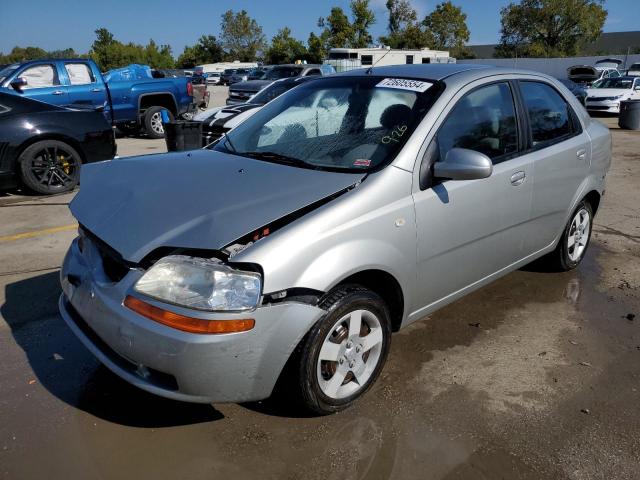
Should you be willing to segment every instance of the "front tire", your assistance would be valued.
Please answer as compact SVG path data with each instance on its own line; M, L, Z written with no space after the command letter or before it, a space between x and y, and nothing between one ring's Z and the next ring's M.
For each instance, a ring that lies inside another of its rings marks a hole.
M18 159L20 176L23 184L29 189L37 193L47 195L66 192L73 190L79 182L82 161L78 152L68 144L58 140L45 140L34 143L24 150Z
M323 317L310 331L300 349L296 383L299 388L299 399L306 410L322 415L333 413L344 409L351 405L371 387L381 372L388 354L391 338L391 322L387 306L377 294L357 285L348 285L339 288L332 292L321 302L320 307L328 311Z
M585 256L590 240L593 223L593 211L591 206L588 201L583 200L578 205L567 224L558 245L555 250L543 258L547 266L556 271L568 271L576 268Z
M144 124L146 133L150 138L157 139L164 138L164 130L162 122L162 111L167 109L159 106L154 106L147 109L144 116ZM167 110L170 121L174 121L174 115L168 110Z

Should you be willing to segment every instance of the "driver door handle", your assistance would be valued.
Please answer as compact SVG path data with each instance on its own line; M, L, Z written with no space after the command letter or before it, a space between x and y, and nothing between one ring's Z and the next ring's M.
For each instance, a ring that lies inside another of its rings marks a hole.
M100 92L103 90L100 88L94 88L90 91L93 92Z
M513 174L510 178L511 183L513 186L517 186L522 184L525 181L526 175L524 171L518 171Z
M61 90L57 90L51 93L54 95L61 95L65 92Z

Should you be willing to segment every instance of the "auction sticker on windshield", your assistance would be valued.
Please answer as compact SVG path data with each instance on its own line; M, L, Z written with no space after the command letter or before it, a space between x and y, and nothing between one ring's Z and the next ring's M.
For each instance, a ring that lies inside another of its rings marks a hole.
M394 88L398 89L414 91L419 92L424 92L431 87L433 83L416 80L408 79L390 78L386 78L379 82L375 87L390 88Z

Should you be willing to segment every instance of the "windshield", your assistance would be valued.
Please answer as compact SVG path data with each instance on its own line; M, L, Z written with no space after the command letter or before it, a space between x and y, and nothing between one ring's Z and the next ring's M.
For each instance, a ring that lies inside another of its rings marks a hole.
M338 171L367 171L383 167L393 160L436 99L443 87L430 81L364 76L346 76L342 77L330 77L302 84L277 98L231 131L211 148L218 151L305 168L324 169Z
M285 78L298 76L302 69L294 67L287 67L283 68L274 68L267 72L264 78L268 80L273 80Z
M598 82L592 87L597 88L605 88L626 89L631 89L633 81L631 79L615 78L609 78L607 79L603 79Z
M7 78L11 76L14 71L20 66L18 65L9 65L4 68L0 70L0 83L4 82Z

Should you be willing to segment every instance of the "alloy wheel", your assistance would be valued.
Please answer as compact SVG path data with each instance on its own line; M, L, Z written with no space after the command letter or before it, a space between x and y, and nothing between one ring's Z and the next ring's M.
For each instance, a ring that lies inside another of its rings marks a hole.
M325 338L319 353L317 364L317 379L321 390L328 397L334 399L346 398L356 393L365 386L375 370L381 358L383 342L383 333L380 321L375 314L367 310L360 309L351 312L339 319Z
M68 186L76 182L77 171L79 166L72 153L58 146L47 146L38 151L31 157L29 166L30 172L36 183L40 184L49 189L64 189Z
M160 112L156 112L151 116L150 123L152 129L155 133L164 135L164 130L162 122L162 116Z
M571 223L568 235L567 236L567 254L571 261L576 262L580 260L586 248L589 237L591 225L590 214L585 208L581 208L575 215Z

